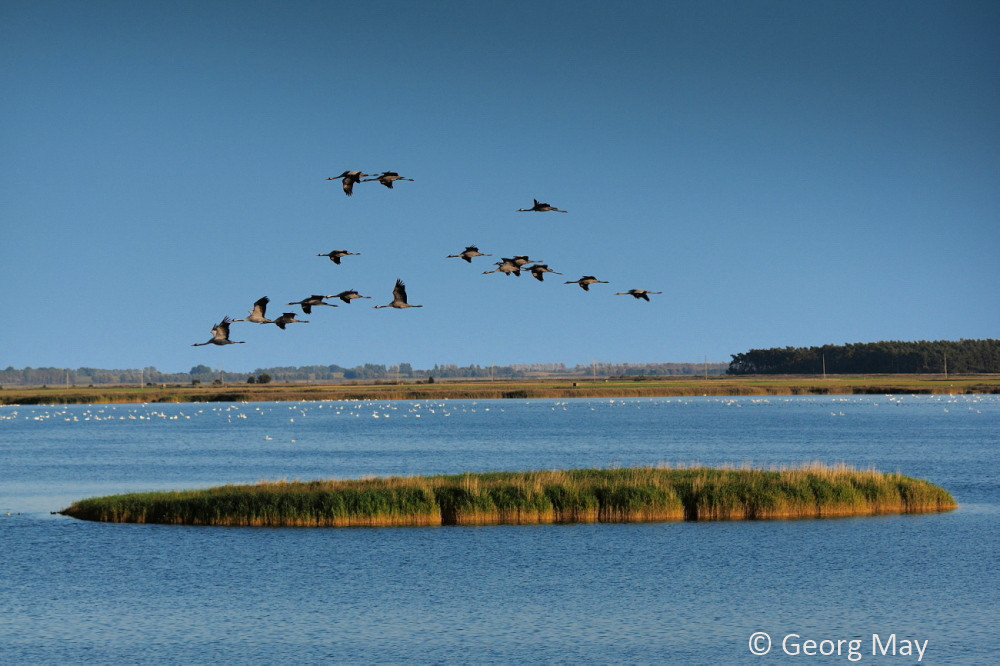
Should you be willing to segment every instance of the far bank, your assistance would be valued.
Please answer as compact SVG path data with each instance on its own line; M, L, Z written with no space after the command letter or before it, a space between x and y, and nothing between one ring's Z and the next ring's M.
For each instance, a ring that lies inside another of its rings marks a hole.
M706 396L901 394L1000 394L1000 375L898 375L836 375L677 377L612 378L587 380L451 381L423 382L385 381L368 383L352 382L317 384L237 384L71 387L47 387L0 390L0 404L73 404L183 402L239 402L325 400L390 400L604 398Z

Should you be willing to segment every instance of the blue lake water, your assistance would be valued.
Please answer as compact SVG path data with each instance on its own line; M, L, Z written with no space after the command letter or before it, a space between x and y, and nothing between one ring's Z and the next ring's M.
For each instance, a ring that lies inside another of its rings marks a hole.
M826 397L330 402L0 407L0 663L165 663L495 662L768 663L773 662L916 663L920 643L925 663L998 663L1000 560L997 549L1000 508L1000 396L879 396ZM138 490L191 488L268 479L350 478L373 475L700 463L770 466L814 461L869 467L926 478L952 491L962 508L934 515L790 521L413 528L219 528L87 523L48 513L85 497ZM749 639L755 632L768 632L772 648L766 656L751 655Z

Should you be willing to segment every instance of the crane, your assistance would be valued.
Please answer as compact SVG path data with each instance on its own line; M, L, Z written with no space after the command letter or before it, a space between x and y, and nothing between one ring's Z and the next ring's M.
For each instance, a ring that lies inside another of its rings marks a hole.
M227 315L223 320L212 328L212 333L213 337L208 341L201 343L193 343L192 346L201 346L211 344L218 345L241 344L245 341L233 341L229 339L230 329L230 325L232 321Z
M516 263L514 259L510 258L503 258L502 261L496 262L494 263L499 267L489 271L484 271L483 274L487 274L497 272L502 272L508 276L512 274L519 277L520 275L521 266Z
M579 279L575 281L568 281L564 284L579 284L580 287L586 291L589 291L589 285L597 283L609 283L606 281L602 281L597 279L593 276L584 276Z
M350 304L353 299L365 298L368 299L373 297L367 296L363 296L359 294L360 293L352 289L343 291L333 297L339 298L339 299L348 304Z
M341 264L341 258L348 256L356 256L361 254L359 253L355 253L345 250L334 250L327 253L320 253L315 256L327 257L336 264Z
M393 291L393 300L389 304L383 305L378 305L374 306L375 309L382 308L391 307L399 309L414 307L424 307L421 305L412 305L407 302L407 296L405 288L405 284L401 279L397 279Z
M630 295L637 299L642 299L646 301L650 301L648 294L660 294L663 292L656 292L650 291L643 289L630 289L626 292L619 292L614 295Z
M334 297L337 295L312 295L309 297L297 302L290 302L286 304L299 304L305 314L310 314L313 306L323 305L332 307L336 307L338 305L324 302L324 299Z
M397 172L388 171L380 173L376 177L365 180L364 182L378 181L387 188L392 189L394 181L413 181L413 179L400 176Z
M535 263L534 265L524 268L527 270L539 281L544 281L544 273L551 273L559 275L563 274L549 268L547 264L541 263Z
M485 254L480 252L478 247L474 245L471 245L466 247L464 251L458 254L448 255L447 258L460 258L471 264L473 257L482 256L493 256L490 254Z
M328 177L327 180L333 180L342 179L342 183L344 192L347 196L352 196L352 192L354 183L361 182L361 179L371 175L358 171L345 171L338 176Z
M231 321L246 321L263 324L272 323L272 320L266 318L265 314L269 298L265 296L255 301L248 317L241 319L234 319Z
M295 317L295 313L283 313L280 317L272 322L273 323L283 330L285 330L286 325L292 323L309 323L309 320L297 320Z
M518 209L518 212L543 212L552 211L565 213L569 211L559 209L550 205L547 203L540 203L537 199L533 199L534 204L531 208L525 209Z

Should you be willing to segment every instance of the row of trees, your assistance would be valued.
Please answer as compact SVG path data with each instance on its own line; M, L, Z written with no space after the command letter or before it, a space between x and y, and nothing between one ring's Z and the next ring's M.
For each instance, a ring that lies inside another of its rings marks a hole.
M368 363L350 368L345 368L337 365L264 368L255 370L257 374L265 373L271 375L276 382L358 380L390 380L403 379L426 380L430 378L449 379L471 378L480 379L517 379L537 377L635 376L688 375L707 373L717 375L724 374L728 366L724 363L665 363L621 364L595 362L590 364L580 364L570 367L560 363L554 364L471 365L437 364L428 369L415 369L408 363L389 365Z
M219 381L228 383L272 381L281 382L332 382L346 380L415 380L469 378L515 379L537 377L590 377L629 376L787 374L957 373L1000 373L1000 339L966 340L956 341L889 341L808 347L757 349L733 355L731 363L662 363L622 364L599 362L569 366L559 363L551 364L471 365L435 364L431 369L415 369L408 363L393 365L368 363L350 368L337 365L288 366L256 369L251 374L225 371L202 365L192 367L189 372L167 373L150 366L132 369L68 368L44 367L0 370L0 386L166 384L205 383Z
M712 374L724 374L727 365L720 363L699 364L683 363L618 364L597 362L569 367L561 363L553 364L471 365L435 364L431 369L416 369L406 362L393 365L367 363L350 368L337 365L288 366L256 369L251 373L226 371L203 365L193 366L189 372L166 373L152 366L132 369L104 369L84 367L74 369L50 367L17 369L10 367L0 371L0 386L59 386L175 384L223 382L230 383L293 382L321 382L383 380L416 380L466 378L491 379L515 379L535 377L557 377L622 376Z
M967 374L1000 372L1000 339L968 340L963 339L958 341L888 341L812 347L792 347L751 350L745 353L733 355L726 374L732 375L765 374L818 374L823 373L844 374L929 373L944 373Z

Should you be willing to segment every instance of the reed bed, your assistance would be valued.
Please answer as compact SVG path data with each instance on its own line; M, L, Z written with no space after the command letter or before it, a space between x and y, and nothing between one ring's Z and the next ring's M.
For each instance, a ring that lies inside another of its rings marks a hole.
M472 381L450 380L427 384L410 382L366 384L348 383L306 385L295 384L147 387L4 388L0 393L0 404L72 404L117 403L342 400L502 399L589 398L608 398L684 396L820 395L901 393L905 394L1000 393L1000 375L941 376L937 375L832 375L827 378L816 376L715 376L705 379L689 376L648 378L572 379L563 380L533 379L510 381Z
M804 518L946 511L958 507L952 496L939 485L897 474L814 463L806 466L783 469L663 467L472 473L450 475L371 478L356 480L266 481L251 485L229 485L200 490L122 494L81 500L59 513L91 521L230 526L410 526L763 519Z

